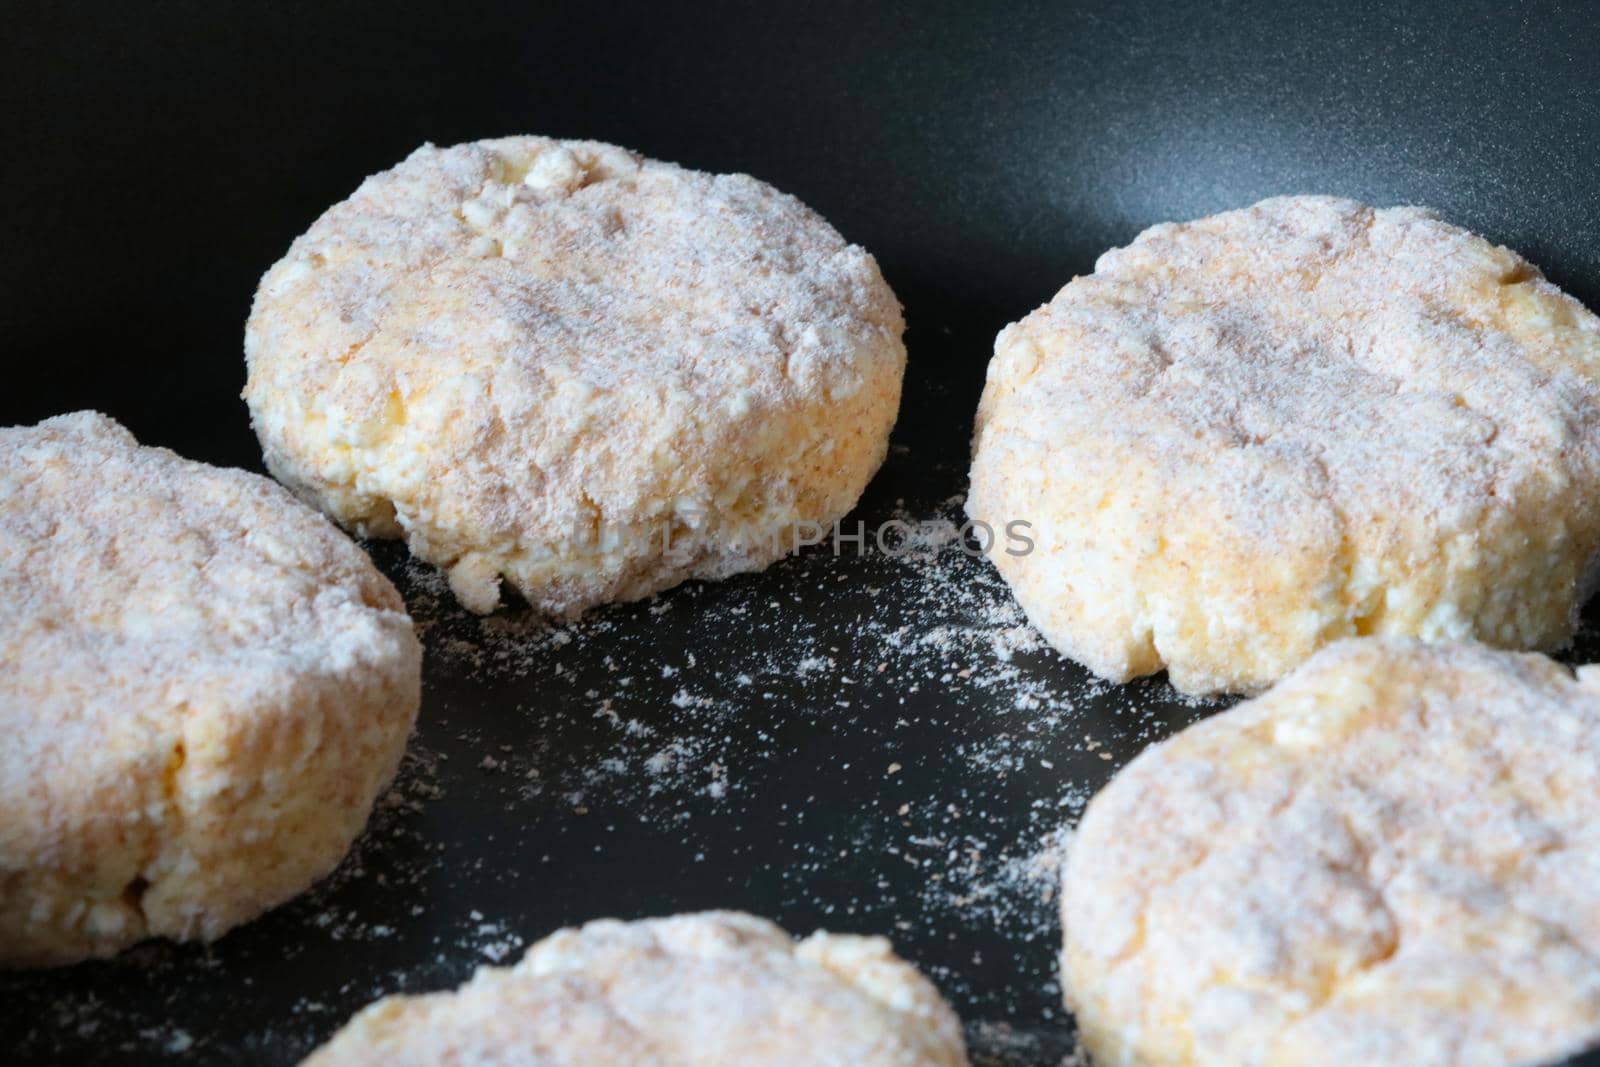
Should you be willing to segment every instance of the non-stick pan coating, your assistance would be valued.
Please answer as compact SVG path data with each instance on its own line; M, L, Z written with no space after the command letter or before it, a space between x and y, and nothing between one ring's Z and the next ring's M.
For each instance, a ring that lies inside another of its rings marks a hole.
M1558 284L1600 306L1600 65L1593 5L1442 1L1423 4L1121 3L695 5L11 4L0 40L7 160L0 172L0 340L6 346L0 424L94 406L186 456L260 469L242 402L241 330L257 277L322 209L415 147L521 131L598 138L711 171L747 171L801 197L873 253L907 308L910 365L895 449L856 517L955 518L965 478L970 423L994 334L1144 227L1298 192L1345 194L1379 204L1421 203L1526 254ZM510 612L483 623L454 609L435 576L392 546L373 547L426 628L426 696L413 759L351 859L327 885L208 948L149 945L110 962L0 978L0 1048L7 1063L293 1062L377 994L447 987L557 927L595 917L736 906L792 928L882 932L937 979L969 1024L978 1063L1055 1064L1071 1049L1052 962L1058 936L1047 891L1051 833L1142 746L1224 705L1177 701L1161 679L1108 688L1035 644L988 564L925 543L905 559L811 551L762 575L683 589L552 632ZM1600 658L1593 634L1568 659Z

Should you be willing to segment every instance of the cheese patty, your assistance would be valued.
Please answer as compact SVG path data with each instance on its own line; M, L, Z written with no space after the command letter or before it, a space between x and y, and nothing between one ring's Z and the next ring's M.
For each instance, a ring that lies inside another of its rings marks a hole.
M445 1062L503 1067L586 1067L593 1064L626 1064L632 1067L966 1067L960 1023L932 985L879 938L818 933L798 943L768 921L732 912L709 912L627 923L608 919L561 931L534 945L514 968L481 968L471 981L454 992L387 997L368 1007L306 1061L306 1067L428 1067Z
M1100 1067L1342 1067L1354 1063L1439 1067L1499 1067L1552 1060L1600 1039L1600 667L1572 672L1539 655L1385 637L1329 646L1262 696L1197 724L1138 756L1090 803L1071 845L1063 879L1064 985L1082 1037Z
M446 568L459 601L479 613L499 605L502 578L543 613L570 616L602 602L640 598L689 578L717 578L766 566L850 510L882 460L897 412L904 361L900 308L871 258L798 201L750 177L698 173L599 143L513 137L440 149L427 145L326 212L262 279L246 332L247 398L269 470L302 497L363 536L404 537L415 555Z
M1552 650L1568 641L1600 538L1600 321L1515 254L1415 208L1382 209L1325 197L1289 197L1188 223L1155 226L1062 289L1050 303L1000 333L978 414L968 510L995 528L1030 521L1035 551L992 556L1032 621L1057 648L1117 682L1166 669L1174 686L1191 693L1259 691L1329 641L1360 634L1479 640L1507 648Z
M147 937L210 940L302 891L334 867L365 823L375 797L395 771L419 705L420 649L400 596L360 550L332 525L265 477L187 461L167 451L139 446L127 431L105 416L84 412L0 431L0 835L0 966L47 965L112 954Z

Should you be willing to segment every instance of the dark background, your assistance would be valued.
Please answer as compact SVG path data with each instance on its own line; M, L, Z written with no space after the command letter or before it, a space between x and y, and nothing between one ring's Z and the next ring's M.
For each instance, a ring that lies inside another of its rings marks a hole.
M1145 226L1304 191L1425 205L1519 250L1591 307L1600 303L1600 11L1590 4L1471 2L1323 5L1297 2L839 5L186 3L58 5L10 2L0 12L0 353L0 425L93 406L122 419L140 438L203 460L260 468L240 391L242 326L257 277L323 209L417 146L522 132L607 140L704 170L749 172L801 197L876 255L907 310L910 363L897 453L862 505L868 518L906 506L932 514L963 488L967 431L994 333ZM833 694L795 680L740 720L743 798L696 814L693 849L724 846L709 867L690 868L684 837L641 827L606 860L589 859L593 823L572 823L549 798L518 805L452 764L445 794L402 835L417 853L457 847L417 917L378 871L262 920L214 947L2 980L0 1047L27 1061L142 1060L174 1047L162 1020L181 1019L194 1060L290 1062L358 1005L402 978L416 988L453 985L477 957L437 945L440 931L482 907L527 939L592 916L728 904L764 912L791 925L889 932L942 982L968 1020L1008 1020L1040 1040L1005 1063L1052 1058L1048 939L1021 950L980 923L935 931L919 916L908 870L871 901L878 860L851 854L860 872L805 873L784 857L835 834L854 843L883 783L853 775L839 752L882 753L888 728L870 709L905 717L929 791L963 780L993 812L986 834L1001 843L1038 828L1029 805L1062 795L1063 774L1092 789L1115 765L1074 759L1068 737L1034 739L1058 766L1000 782L964 764L952 739L1030 729L975 694L926 691L904 706L892 687L868 696L845 721L820 716ZM526 759L552 773L580 768L608 743L579 711L585 681L530 692L521 678L454 669L433 638L421 740L437 753L541 737ZM813 558L723 586L669 595L672 623L631 607L602 613L601 628L645 662L720 641L725 672L793 633L732 626L705 605L767 604L778 589L809 589L832 562ZM1127 722L1132 703L1167 730L1200 714L1154 683L1083 699L1124 762L1146 738ZM301 946L315 913L345 908L422 932L375 946ZM438 634L478 632L428 591L395 551L377 555ZM802 591L793 610L825 634L842 601ZM804 827L786 820L785 798L820 792L829 799ZM1037 656L1024 667L1065 687L1083 681L1071 666ZM472 877L473 863L528 871L556 851L537 877ZM596 677L598 653L569 652L573 678ZM893 583L871 561L845 566L840 576ZM858 913L830 912L829 895L863 899Z
M518 131L602 139L708 171L747 171L801 197L875 254L906 306L913 333L912 387L946 377L961 386L948 436L959 441L994 333L1148 224L1240 206L1269 194L1339 193L1381 204L1422 203L1521 251L1590 305L1600 302L1600 81L1596 6L1449 0L1423 4L1210 3L677 5L664 3L501 4L305 3L20 4L9 2L0 60L7 156L0 194L0 333L12 374L0 396L0 423L22 422L90 404L125 419L138 435L211 461L250 464L257 454L237 403L242 325L257 277L325 207L426 140L443 144Z

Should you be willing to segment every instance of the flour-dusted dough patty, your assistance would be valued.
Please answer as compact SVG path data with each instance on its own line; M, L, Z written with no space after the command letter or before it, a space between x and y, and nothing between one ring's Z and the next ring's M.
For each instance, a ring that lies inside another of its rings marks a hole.
M512 1067L584 1067L610 1063L630 1067L964 1067L967 1063L959 1021L937 990L881 938L817 933L798 943L768 921L733 912L708 912L633 922L602 920L556 933L531 947L521 962L510 968L484 968L456 992L383 998L360 1013L306 1062L306 1067L431 1067L441 1063Z
M332 869L361 829L377 793L394 772L419 704L420 650L401 599L365 556L332 525L264 477L185 460L165 450L140 446L126 430L106 416L83 411L0 433L0 966L49 965L114 953L148 936L209 940L298 893Z
M849 510L880 463L896 416L905 357L899 306L872 258L795 199L747 176L715 176L649 160L608 144L516 137L441 148L425 146L324 214L263 278L246 332L247 397L269 469L299 495L364 535L404 537L415 555L446 568L460 602L481 613L499 604L501 576L547 614L570 615L602 602L640 598L689 578L718 578L763 567Z
M1100 1067L1258 1067L1368 1064L1413 1067L1496 1067L1547 1060L1600 1038L1600 665L1572 672L1541 656L1494 651L1483 646L1385 638L1340 642L1319 653L1264 695L1187 729L1138 756L1090 803L1068 854L1061 903L1065 934L1062 977L1083 1038Z
M1566 643L1600 537L1600 321L1513 253L1414 208L1375 209L1348 200L1292 196L1188 223L1153 227L998 337L978 417L968 511L999 529L1014 519L1033 522L1033 553L992 556L1031 619L1055 647L1117 682L1168 668L1173 685L1188 692L1258 691L1331 640L1370 633L1481 640L1503 647L1550 649Z

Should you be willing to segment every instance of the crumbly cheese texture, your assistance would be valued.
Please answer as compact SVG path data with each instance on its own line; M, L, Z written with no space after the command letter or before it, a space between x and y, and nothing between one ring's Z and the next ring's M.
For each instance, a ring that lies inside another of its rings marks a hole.
M993 557L1032 621L1057 648L1112 681L1168 670L1174 686L1191 693L1258 691L1333 639L1382 634L1477 640L1508 648L1552 649L1568 641L1600 538L1600 321L1518 256L1416 208L1377 209L1341 198L1287 197L1188 223L1159 225L1099 259L1093 275L1072 280L1051 302L999 334L977 420L968 510L998 529L1014 519L1033 523L1034 552Z
M1332 1067L1360 1063L1436 1067L1490 1067L1550 1061L1600 1039L1600 666L1570 671L1539 655L1496 651L1481 645L1380 638L1340 642L1319 653L1264 695L1189 728L1137 757L1090 803L1072 844L1063 877L1064 987L1085 1044L1100 1067Z
M297 494L361 534L405 538L414 554L447 569L458 600L475 612L495 609L503 577L542 612L569 616L602 602L640 598L689 578L718 578L763 567L850 509L884 457L897 410L905 359L900 308L873 260L801 203L748 176L698 173L601 143L514 137L443 148L425 146L327 211L263 277L246 331L247 399L269 469Z
M0 966L54 965L114 953L147 937L209 940L302 891L333 868L364 825L374 798L395 770L420 700L420 649L402 602L392 586L339 530L265 477L188 461L162 449L143 447L105 415L83 412L0 431L0 894Z
M708 912L633 922L604 920L561 931L534 945L516 967L480 969L471 981L452 993L387 997L366 1008L305 1062L305 1067L428 1067L444 1063L468 1067L588 1067L595 1064L626 1064L630 1067L966 1067L960 1022L932 985L879 938L818 933L798 944L771 922L738 913Z

